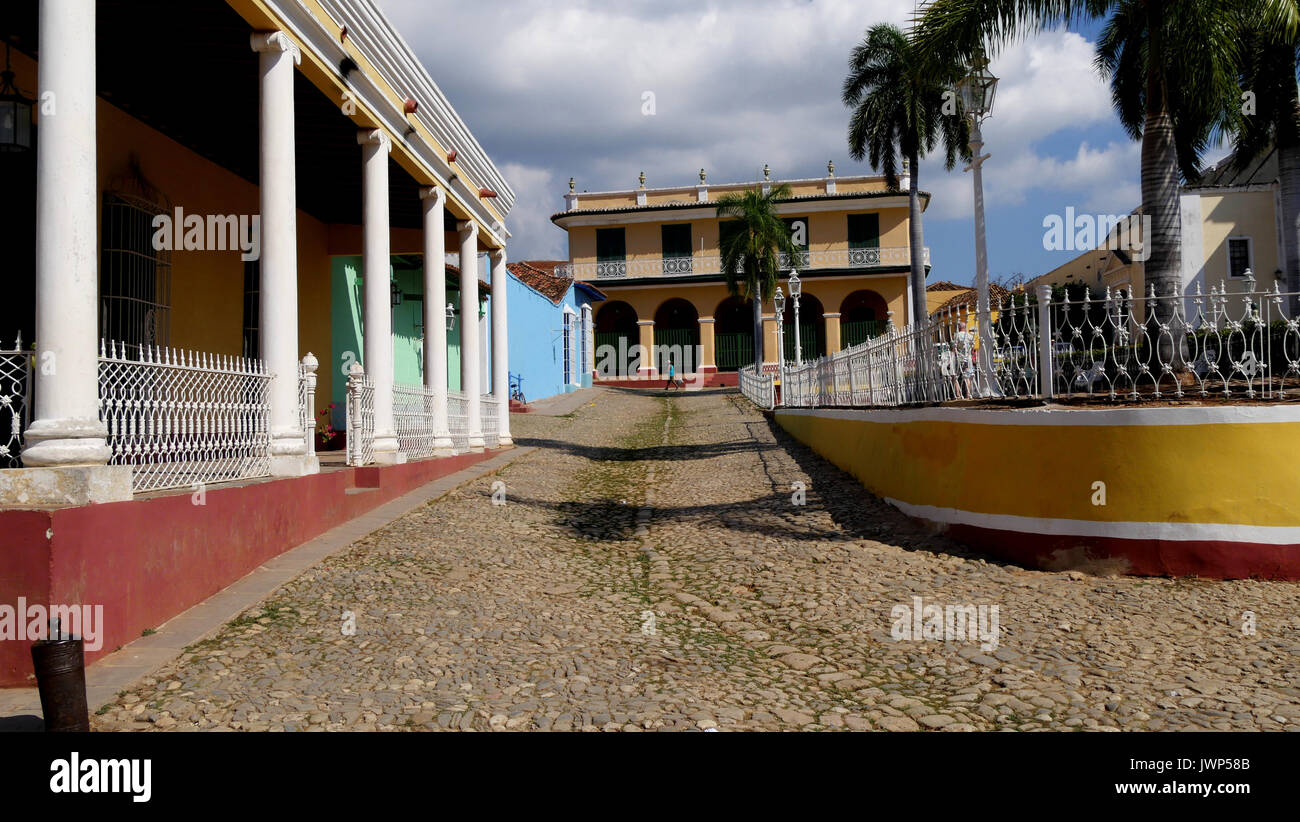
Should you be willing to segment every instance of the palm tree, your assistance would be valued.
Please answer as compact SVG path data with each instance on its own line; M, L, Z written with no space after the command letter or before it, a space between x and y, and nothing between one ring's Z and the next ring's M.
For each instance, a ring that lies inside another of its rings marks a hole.
M729 294L747 298L752 302L754 330L753 354L756 372L762 368L763 359L762 304L775 293L780 267L780 254L786 254L792 261L798 250L789 229L776 212L776 202L792 197L792 190L786 183L771 187L766 195L758 189L727 193L718 199L716 209L719 220L737 220L734 230L721 230L720 245L722 268Z
M1259 0L933 0L924 11L916 38L928 53L952 54L967 61L987 46L998 47L1032 31L1115 15L1112 22L1121 21L1126 30L1141 26L1134 37L1115 35L1128 47L1119 50L1141 66L1140 88L1125 91L1125 99L1141 99L1142 210L1151 220L1151 237L1144 239L1150 250L1145 264L1146 280L1163 296L1181 290L1180 168L1179 146L1173 106L1215 94L1218 80L1234 59L1236 49L1223 53L1246 9L1260 7ZM1181 127L1184 138L1196 132L1192 117ZM1180 83L1204 82L1202 86L1174 88L1171 77ZM1194 141L1184 145L1184 162L1195 152ZM1266 0L1266 6L1282 0ZM1208 64L1198 69L1198 60Z
M969 159L970 124L961 113L949 89L962 73L957 62L933 59L896 26L879 23L868 30L862 42L851 52L850 71L843 84L842 101L852 109L848 134L849 151L856 161L867 157L874 170L883 171L888 186L896 191L899 185L897 171L900 154L909 166L909 234L913 323L927 318L922 216L919 185L919 159L935 149L940 137L944 143L946 168L951 171L959 155Z
M1300 3L1295 0L1270 0L1263 14L1248 20L1242 50L1241 87L1254 95L1255 113L1247 112L1238 120L1235 138L1235 165L1243 170L1272 144L1278 155L1282 218L1284 233L1286 291L1300 292L1300 96L1297 92L1297 55L1300 51Z

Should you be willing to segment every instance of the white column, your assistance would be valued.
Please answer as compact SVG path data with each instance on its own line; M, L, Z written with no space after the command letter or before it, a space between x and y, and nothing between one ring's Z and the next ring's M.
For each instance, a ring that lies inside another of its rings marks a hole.
M271 473L276 476L298 476L319 471L318 465L309 459L298 413L298 331L295 132L293 83L295 65L301 61L300 49L281 31L252 33L249 43L258 54L260 78L260 111L259 188L261 221L260 294L260 355L274 377L269 389L271 450Z
M491 304L492 366L492 394L499 404L499 446L512 445L509 427L509 396L507 298L508 283L507 256L506 249L491 251Z
M359 131L358 141L363 147L363 266L364 288L364 367L374 384L374 461L382 465L402 462L394 427L392 383L394 378L390 278L390 234L388 196L388 163L392 140L381 129Z
M481 365L479 347L479 337L477 253L478 225L470 220L465 222L458 232L460 241L459 260L460 270L461 330L461 387L466 399L468 443L471 450L482 451L485 447L481 421Z
M440 456L453 454L454 446L450 436L448 412L448 366L447 351L445 233L445 191L435 186L422 189L424 244L424 385L432 390L434 442L433 446L435 454Z
M106 429L98 414L97 308L98 284L95 5L73 0L41 0L39 11L38 98L55 100L58 116L42 117L37 157L36 230L36 307L35 420L27 430L23 461L28 467L106 466L111 456ZM129 498L129 468L126 490Z

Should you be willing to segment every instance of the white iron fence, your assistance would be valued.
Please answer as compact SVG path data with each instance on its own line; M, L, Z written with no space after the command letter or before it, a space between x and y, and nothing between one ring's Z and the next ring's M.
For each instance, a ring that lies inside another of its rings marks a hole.
M781 390L782 404L789 407L850 406L889 406L979 399L1086 399L1138 401L1176 398L1293 399L1300 395L1300 323L1287 310L1295 296L1278 290L1257 291L1249 271L1240 290L1157 297L1153 291L1144 297L1122 291L1053 300L1049 286L1034 294L1017 291L991 307L991 322L979 323L974 306L964 306L898 330L891 325L880 337L797 367L787 363ZM742 391L752 397L742 371Z
M499 445L500 415L501 404L494 396L485 394L480 397L480 416L486 448L495 448Z
M394 422L400 450L408 459L425 459L435 454L434 444L438 433L434 427L434 389L420 385L395 384L394 389ZM469 450L469 428L466 396L461 392L447 391L448 422L453 448L456 453L463 453ZM499 446L500 416L501 403L492 395L480 395L480 418L486 447L493 448Z
M448 392L448 418L451 437L455 451L460 454L469 450L468 414L466 396L461 392Z
M100 417L107 427L112 464L133 466L133 490L141 492L266 476L270 474L269 387L271 376L259 360L146 346L131 354L123 344L102 342L99 360Z
M409 459L424 459L434 456L437 434L434 424L434 408L435 394L432 388L421 385L395 384L393 388L394 422L400 450Z
M23 434L29 423L31 392L31 352L23 349L21 334L19 334L12 349L0 349L0 468L21 467L21 454L23 443Z
M739 386L743 394L758 407L767 410L773 410L775 402L775 375L771 373L755 374L755 366L751 364L739 369Z

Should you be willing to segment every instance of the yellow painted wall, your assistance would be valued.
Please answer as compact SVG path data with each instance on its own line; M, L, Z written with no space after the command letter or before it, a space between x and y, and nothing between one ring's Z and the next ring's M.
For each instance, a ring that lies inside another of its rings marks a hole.
M1229 293L1245 290L1245 278L1228 278L1228 237L1251 237L1253 250L1253 269L1257 289L1270 291L1277 280L1275 273L1281 264L1278 258L1276 213L1273 191L1256 192L1231 192L1220 195L1205 195L1201 197L1202 231L1205 259L1205 289L1224 286L1225 281Z
M1290 457L1300 449L1300 422L1254 422L1190 424L1145 424L1140 414L1106 425L1072 425L1064 415L1059 425L1016 424L1026 414L1104 414L1110 411L971 412L1003 415L1007 424L982 424L924 419L925 411L850 412L852 419L831 412L795 413L778 410L775 418L788 432L861 481L874 494L908 503L982 514L1105 522L1223 523L1266 526L1300 527L1300 500L1291 490L1300 485L1300 463ZM1205 454L1233 454L1233 459L1216 462L1214 482L1204 482ZM1093 482L1106 484L1106 506L1093 505ZM999 466L996 482L972 481L987 476L989 466ZM1070 453L1069 469L1063 472L1059 454Z
M210 161L100 99L97 110L99 120L98 169L101 208L104 193L116 189L138 195L131 166L133 158L145 180L187 214L253 215L261 211L257 186ZM242 354L244 264L238 251L171 251L171 280L170 345L175 348L229 355ZM330 348L329 313L329 226L299 209L298 214L299 346L302 355L310 350L323 360L318 379L318 409L328 402L334 369L327 368Z

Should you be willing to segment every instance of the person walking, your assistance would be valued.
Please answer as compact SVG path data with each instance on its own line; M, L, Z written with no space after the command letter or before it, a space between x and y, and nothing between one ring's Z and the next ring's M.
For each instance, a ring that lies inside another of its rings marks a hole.
M675 364L670 355L668 363L669 368L667 381L665 386L665 390L668 390L675 386L684 389L684 382L676 379L675 374Z

